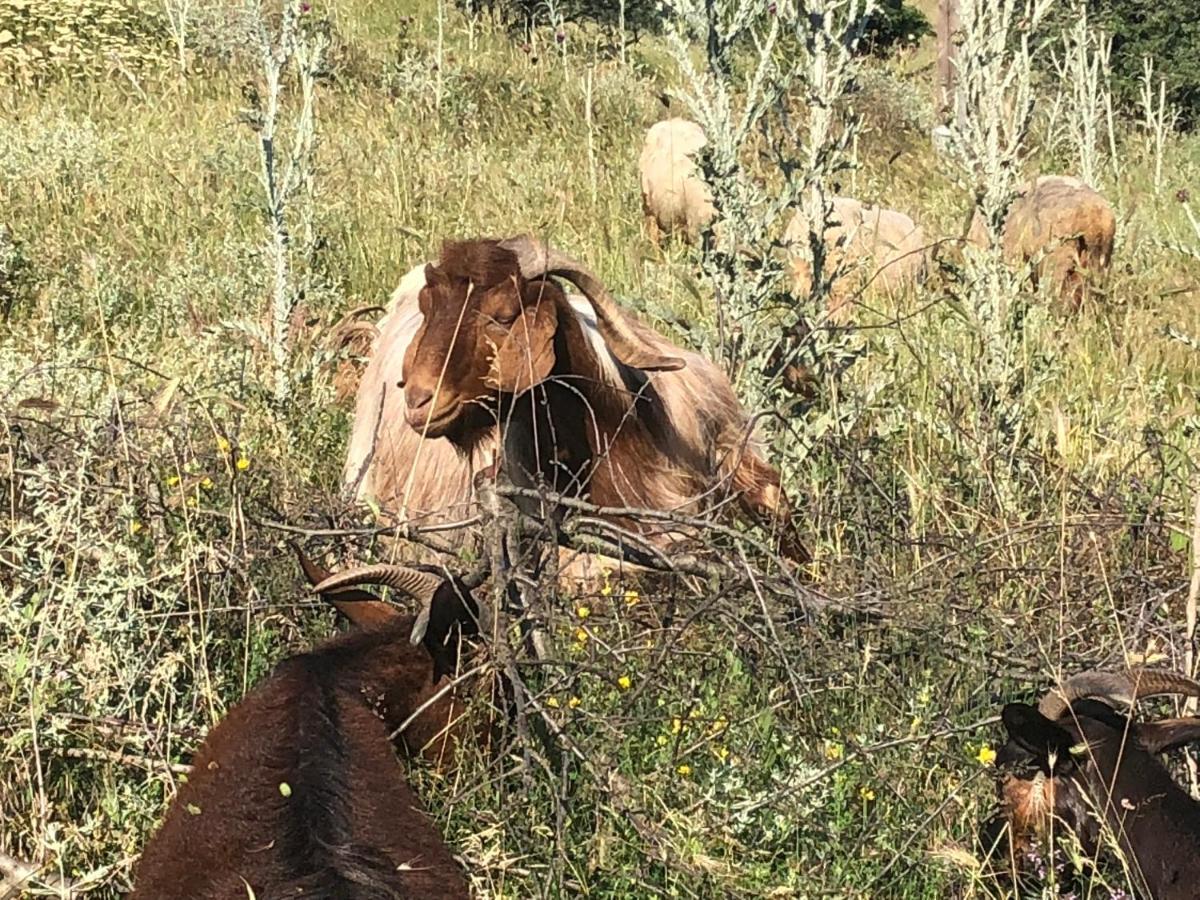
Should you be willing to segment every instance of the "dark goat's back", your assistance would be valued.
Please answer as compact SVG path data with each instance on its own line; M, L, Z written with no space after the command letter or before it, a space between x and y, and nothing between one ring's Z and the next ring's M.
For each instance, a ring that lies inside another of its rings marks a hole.
M385 628L351 634L287 661L235 706L207 737L159 832L146 848L137 875L134 899L241 900L251 894L261 900L288 897L341 898L348 900L418 897L470 898L463 874L407 783L390 738L392 714L405 718L414 708L410 702L432 686L432 663L422 649L408 645L409 618ZM416 721L433 716L424 731L436 733L436 717L449 714L445 704L435 704ZM382 719L371 707L371 702L391 707Z

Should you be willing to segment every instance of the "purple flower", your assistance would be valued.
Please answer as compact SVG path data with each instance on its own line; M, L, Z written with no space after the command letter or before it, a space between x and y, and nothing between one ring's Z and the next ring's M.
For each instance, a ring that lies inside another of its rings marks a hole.
M301 14L305 14L311 11L311 4L306 2L300 4L300 10Z
M555 33L555 39L556 43L561 44L565 43L566 36L565 31L560 30Z

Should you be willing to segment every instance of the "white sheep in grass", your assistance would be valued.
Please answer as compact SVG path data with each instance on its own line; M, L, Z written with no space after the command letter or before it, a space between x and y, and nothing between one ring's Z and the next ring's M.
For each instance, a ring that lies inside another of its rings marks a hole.
M643 206L649 238L657 243L663 233L683 233L688 240L695 240L702 228L711 221L715 213L710 192L696 170L694 156L706 143L705 133L699 125L686 119L674 118L656 123L648 130L639 163Z

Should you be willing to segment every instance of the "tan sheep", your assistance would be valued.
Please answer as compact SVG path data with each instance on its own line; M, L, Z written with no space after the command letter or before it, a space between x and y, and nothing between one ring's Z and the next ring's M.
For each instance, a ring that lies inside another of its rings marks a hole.
M1003 237L1003 255L1011 264L1034 262L1033 280L1050 279L1069 310L1077 310L1087 293L1087 270L1103 272L1109 268L1115 240L1116 218L1112 205L1098 192L1076 178L1058 175L1044 175L1021 185L1005 219ZM981 214L976 209L967 240L976 246L987 247L988 237Z
M860 289L881 289L891 292L900 290L918 281L925 273L927 255L923 230L908 216L901 212L865 204L852 198L834 197L832 201L833 210L825 235L827 272L840 263L846 265L847 271L834 282L829 304L829 312L836 316L844 312L851 297ZM795 294L808 295L811 284L811 264L800 251L809 241L809 223L803 212L798 209L786 228L783 240L790 249Z
M697 173L693 156L707 143L703 129L695 123L681 118L674 118L656 123L648 130L639 163L643 207L649 236L656 244L663 233L681 232L690 240L696 240L703 227L711 221L715 212L709 190Z

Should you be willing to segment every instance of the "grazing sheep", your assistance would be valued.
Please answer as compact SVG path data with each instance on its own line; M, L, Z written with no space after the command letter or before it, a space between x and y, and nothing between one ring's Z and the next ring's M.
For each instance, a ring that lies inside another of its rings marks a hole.
M1112 206L1101 194L1077 179L1058 175L1044 175L1021 185L1005 217L1002 247L1005 259L1011 264L1034 262L1033 281L1045 279L1051 283L1069 310L1074 311L1080 307L1087 293L1087 277L1090 272L1105 273L1110 265L1115 240L1116 218ZM988 246L988 236L981 213L975 210L967 240L979 247Z
M504 241L480 240L445 244L438 264L413 269L400 284L361 385L345 473L346 481L402 521L451 522L473 514L471 476L498 456L510 478L519 485L539 485L604 506L693 513L735 497L745 514L782 533L786 553L805 558L776 471L762 459L747 415L725 374L706 358L673 345L623 311L595 276L573 259L523 236ZM678 529L612 516L612 520L663 547L677 545ZM566 295L554 280L555 275L576 284L585 296Z
M694 242L703 227L712 220L714 213L711 194L703 181L697 174L693 156L707 143L703 129L695 123L681 118L674 118L656 123L648 130L639 163L643 207L648 234L656 244L663 233L680 232Z
M1200 698L1200 683L1171 672L1137 671L1123 674L1092 672L1077 675L1043 697L1036 708L1025 704L1007 704L1001 715L1010 739L998 756L1002 814L984 827L984 844L1010 853L1009 865L1018 871L1025 851L1055 833L1071 832L1087 857L1094 859L1102 844L1102 828L1108 828L1137 882L1151 900L1189 900L1196 897L1200 878L1200 804L1176 783L1155 755L1200 739L1200 718L1190 717L1143 723L1133 721L1117 711L1117 705L1156 695L1177 694Z
M825 271L832 271L835 266L846 265L847 271L833 283L829 303L829 313L842 315L857 290L866 289L900 290L917 282L925 275L926 251L924 233L909 216L897 211L864 204L852 198L834 197L832 215L824 236L826 251ZM790 248L795 294L806 297L811 287L811 263L798 252L809 242L809 221L799 208L786 228L783 241Z
M434 700L441 679L457 665L457 631L474 631L474 603L460 585L419 571L390 566L347 572L323 581L317 590L353 620L354 630L280 664L215 726L193 759L193 770L141 858L135 878L134 900L313 897L320 898L471 897L464 875L403 776L391 735L412 717L403 738L408 746L442 757L449 751L460 707L449 695ZM419 599L424 609L416 620L362 591L346 589L365 582L383 583ZM301 557L310 579L324 574Z

